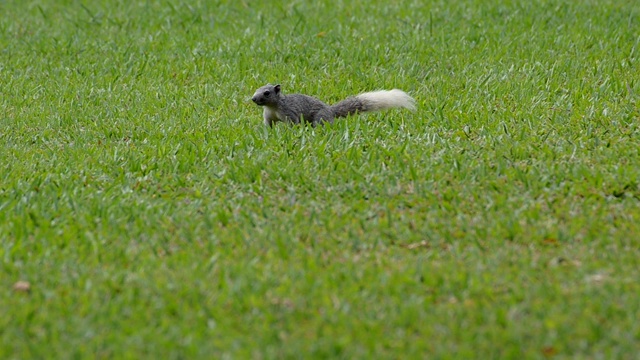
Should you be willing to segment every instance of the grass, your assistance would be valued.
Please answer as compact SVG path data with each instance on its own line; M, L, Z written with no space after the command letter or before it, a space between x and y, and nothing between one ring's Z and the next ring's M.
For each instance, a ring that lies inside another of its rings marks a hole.
M0 2L0 220L0 309L0 358L536 358L634 358L640 350L639 246L640 216L639 4L634 1L460 1L280 2L22 1ZM397 111L353 117L323 128L262 126L261 111L248 100L254 89L268 82L282 83L283 91L305 93L332 103L362 91L398 87L412 94L420 107L416 113ZM17 281L28 281L31 290L12 289Z

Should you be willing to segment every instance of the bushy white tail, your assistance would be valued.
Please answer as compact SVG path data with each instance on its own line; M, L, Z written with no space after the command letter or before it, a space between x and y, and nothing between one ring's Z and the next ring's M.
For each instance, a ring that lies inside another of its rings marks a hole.
M405 108L414 111L416 110L415 101L413 98L403 91L398 89L394 89L392 90L385 90L363 93L356 96L365 106L365 111L374 111L392 108Z

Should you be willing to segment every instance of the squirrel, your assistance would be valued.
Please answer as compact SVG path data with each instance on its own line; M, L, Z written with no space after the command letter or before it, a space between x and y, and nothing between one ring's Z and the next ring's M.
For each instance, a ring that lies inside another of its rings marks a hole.
M397 89L368 92L349 98L330 106L316 98L301 94L292 94L286 95L282 93L280 85L268 84L257 89L252 98L257 105L264 107L264 124L270 127L276 122L280 121L298 125L302 121L310 122L314 126L321 125L325 122L332 124L335 118L345 117L359 113L394 108L405 108L415 112L415 100L402 90Z

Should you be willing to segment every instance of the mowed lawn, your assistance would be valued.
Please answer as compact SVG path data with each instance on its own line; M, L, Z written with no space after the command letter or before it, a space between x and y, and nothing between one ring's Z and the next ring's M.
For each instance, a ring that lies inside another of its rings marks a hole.
M293 358L553 358L636 359L640 349L640 2L631 0L357 1L26 1L0 1L0 359L61 358L200 359ZM267 83L280 83L285 93L305 93L333 103L360 92L399 87L417 99L417 112L399 110L355 116L321 128L262 125L262 110L249 100L255 89Z

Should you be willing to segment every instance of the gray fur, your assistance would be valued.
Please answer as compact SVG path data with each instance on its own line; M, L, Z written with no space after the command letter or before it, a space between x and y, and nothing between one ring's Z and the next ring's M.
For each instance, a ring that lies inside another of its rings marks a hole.
M345 117L356 114L359 112L365 112L369 110L366 106L361 100L356 97L350 97L332 106L332 109L335 117Z
M269 126L278 121L299 124L304 120L316 126L325 122L332 123L335 118L350 116L362 112L379 110L394 107L402 107L413 109L413 99L401 90L383 91L372 93L367 93L348 98L332 106L326 104L316 98L300 94L283 95L279 85L268 84L257 89L252 98L257 105L264 107L264 123Z

